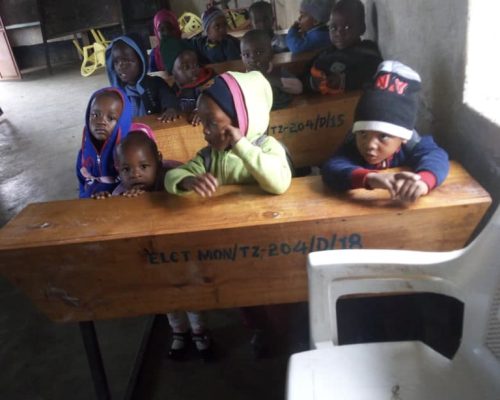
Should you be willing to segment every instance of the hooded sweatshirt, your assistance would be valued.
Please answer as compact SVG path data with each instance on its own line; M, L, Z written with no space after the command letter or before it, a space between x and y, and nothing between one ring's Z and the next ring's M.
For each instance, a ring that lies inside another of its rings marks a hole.
M124 92L132 104L134 117L158 113L162 112L168 108L177 108L177 100L175 95L162 78L155 76L151 76L147 75L148 66L146 49L141 45L141 38L136 34L133 33L116 38L106 49L106 68L109 80L111 85L118 88ZM134 86L124 84L119 78L113 66L112 53L112 48L117 41L122 41L134 50L142 63L142 68L138 80Z
M257 182L262 189L270 193L277 194L285 193L291 182L291 173L285 150L279 142L266 134L269 122L269 115L273 101L271 87L266 78L258 70L246 73L228 72L221 75L229 87L236 112L239 128L244 136L229 150L219 151L208 147L211 160L209 170L206 169L206 159L201 150L196 157L184 165L167 172L165 179L165 187L168 192L175 194L184 194L189 192L179 190L178 185L185 177L200 175L209 172L222 184L240 184Z
M88 104L85 116L85 125L82 137L82 144L77 156L76 167L76 172L79 183L79 198L89 198L92 194L104 191L112 192L118 183L118 174L114 166L114 148L126 135L129 131L132 121L132 112L130 103L121 91L115 88L110 87L97 90L91 97ZM99 152L96 148L92 141L92 135L89 128L90 110L92 102L98 94L107 91L112 91L118 93L122 99L123 109L121 114L111 135L104 143Z
M173 38L180 39L181 37L181 31L175 13L169 10L163 9L158 11L155 15L153 20L154 32L159 44L161 42L162 38L160 30L160 25L163 23L167 23L170 27ZM158 44L155 48L153 48L150 54L149 65L149 72L161 71L165 70L165 67L162 58L160 50L160 45Z

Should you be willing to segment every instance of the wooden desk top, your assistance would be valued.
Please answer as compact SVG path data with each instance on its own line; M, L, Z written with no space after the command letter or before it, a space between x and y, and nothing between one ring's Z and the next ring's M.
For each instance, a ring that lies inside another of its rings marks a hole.
M444 184L414 204L406 206L389 201L386 191L355 190L344 194L335 194L326 189L317 175L294 179L288 193L278 196L266 194L255 186L222 186L214 197L205 199L195 195L177 197L162 193L154 193L131 199L120 197L103 200L74 200L31 204L0 230L0 273L22 289L45 314L56 321L74 321L120 317L182 309L208 309L307 300L306 256L309 251L336 248L399 248L423 250L452 250L463 246L491 203L491 197L458 165L453 162L450 175Z

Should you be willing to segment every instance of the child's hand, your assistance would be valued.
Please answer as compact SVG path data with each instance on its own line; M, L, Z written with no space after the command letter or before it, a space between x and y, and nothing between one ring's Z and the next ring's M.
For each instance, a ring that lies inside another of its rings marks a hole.
M129 197L136 197L141 195L146 192L142 189L137 188L133 188L131 189L126 191L121 194L122 196Z
M243 136L239 128L235 127L231 125L229 125L224 128L225 134L230 140L230 145L233 146L240 140Z
M171 122L179 118L180 114L178 110L174 108L167 108L158 119L159 120L162 122Z
M428 194L429 188L426 183L422 181L420 175L415 173L406 171L394 174L396 185L395 197L403 201L408 202L413 202L420 197Z
M111 193L106 191L102 191L104 192L98 192L91 195L92 200L93 199L100 200L110 197L111 197Z
M378 188L387 190L390 194L392 199L395 199L396 192L397 188L396 185L395 174L391 173L380 173L375 172L367 174L365 180L366 184L369 188L374 189Z
M215 193L218 186L218 181L213 175L209 173L205 173L205 174L193 177L188 177L183 179L179 184L181 189L187 191L194 191L198 194L203 197L211 197Z
M199 116L198 115L197 109L195 109L190 115L188 120L191 125L196 126L200 124L201 122L201 120Z

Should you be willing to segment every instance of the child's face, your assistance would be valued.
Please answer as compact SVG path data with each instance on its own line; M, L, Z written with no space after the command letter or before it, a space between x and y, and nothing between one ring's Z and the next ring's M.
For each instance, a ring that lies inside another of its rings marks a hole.
M119 176L126 190L139 189L146 191L153 191L155 186L160 167L159 155L152 152L148 145L142 145L121 147L117 153L117 163Z
M264 74L268 73L269 68L273 54L271 46L269 40L267 43L262 40L241 40L241 52L242 60L245 66L247 71L259 71Z
M355 133L357 149L360 153L366 162L373 165L378 164L390 157L400 148L403 142L401 138L376 131L370 131L359 131Z
M222 151L228 148L230 144L230 137L226 131L226 127L232 124L230 117L217 105L217 103L208 96L203 94L199 97L198 104L198 115L203 125L204 138L211 147L217 150Z
M99 142L103 142L110 137L118 121L122 112L123 106L122 102L118 99L107 95L100 95L93 100L90 108L89 123L89 127L92 137Z
M360 40L361 32L361 24L351 15L346 15L335 12L333 12L330 17L329 23L328 23L330 34L330 39L332 43L336 48L341 49L349 48L350 47Z
M177 84L181 86L195 82L199 74L199 65L197 56L195 52L191 51L185 51L176 58L174 63L172 73Z
M227 34L227 23L225 17L221 15L215 18L215 20L211 22L207 30L207 36L210 41L216 43L221 42Z
M257 29L262 30L273 32L274 31L273 26L273 15L263 10L254 10L250 12L250 18L253 29Z
M317 25L317 21L309 14L303 11L300 11L299 20L298 18L299 27L299 31L305 34L307 32Z
M138 55L135 50L123 42L120 41L115 43L112 49L112 60L114 69L120 80L124 83L132 86L135 85L142 72L142 63Z

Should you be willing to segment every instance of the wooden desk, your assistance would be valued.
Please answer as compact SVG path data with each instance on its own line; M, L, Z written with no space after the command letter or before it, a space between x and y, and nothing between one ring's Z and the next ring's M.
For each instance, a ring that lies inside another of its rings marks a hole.
M319 176L295 178L287 194L276 196L264 193L256 186L224 186L212 198L204 199L196 195L177 197L162 193L148 194L138 198L117 197L101 201L77 200L31 204L0 230L0 273L23 291L40 310L52 320L61 322L80 321L125 317L187 309L209 309L302 301L307 300L306 256L309 251L337 248L379 248L433 250L448 250L462 248L491 202L491 197L458 165L453 163L449 177L443 185L414 204L406 207L388 200L386 191L355 190L345 194L334 194L325 188Z
M290 152L294 165L298 167L319 165L331 156L334 151L342 142L346 134L352 125L355 107L359 98L360 92L352 92L336 96L306 95L296 96L289 108L273 111L270 115L270 125L268 129L268 134L283 142ZM188 124L185 116L171 123L163 123L157 120L157 115L144 116L134 120L148 124L155 132L159 148L165 158L185 162L192 158L199 150L207 145L203 138L201 125L196 127Z

